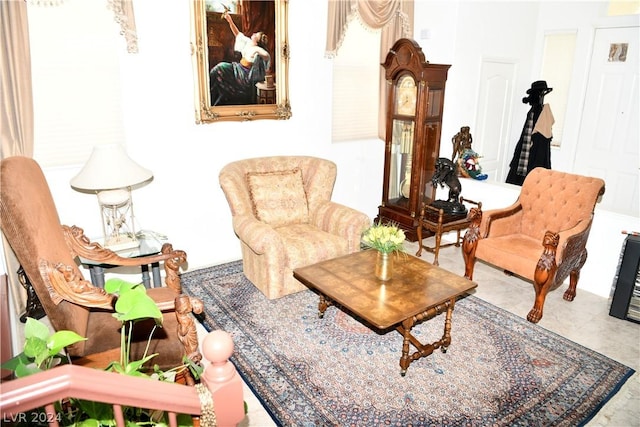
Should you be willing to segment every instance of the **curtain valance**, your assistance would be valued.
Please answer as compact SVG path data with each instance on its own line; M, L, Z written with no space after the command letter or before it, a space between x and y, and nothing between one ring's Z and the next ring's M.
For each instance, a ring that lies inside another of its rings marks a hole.
M329 0L326 48L326 56L331 57L337 56L337 52L343 41L348 24L353 18L357 18L366 26L372 29L382 29L391 34L392 42L401 37L409 37L412 32L413 0Z
M137 34L133 8L133 0L108 0L108 6L114 13L116 22L121 26L121 33L125 38L127 46L127 53L138 53Z

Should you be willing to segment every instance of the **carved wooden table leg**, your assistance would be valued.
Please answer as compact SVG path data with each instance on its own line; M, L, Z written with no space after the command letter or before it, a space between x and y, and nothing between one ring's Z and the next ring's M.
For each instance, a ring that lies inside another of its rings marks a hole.
M322 294L319 294L320 300L319 299L318 310L318 317L323 319L324 313L328 307L333 305L333 301L328 298Z
M443 303L435 306L423 312L405 320L396 328L403 337L403 342L402 355L400 359L401 376L405 376L408 368L411 363L416 360L431 355L435 349L440 348L443 353L446 353L447 349L451 342L451 324L452 314L455 303L455 297ZM429 344L422 344L416 337L411 334L411 329L418 323L424 320L428 320L446 311L446 315L443 335L441 339ZM414 346L418 350L409 355L410 344Z
M451 304L448 308L446 313L444 330L442 339L441 340L442 345L441 348L442 353L446 353L449 346L451 342L451 325L452 315L455 303L455 299L450 300Z
M410 343L415 339L410 332L412 328L415 324L415 317L411 317L413 318L406 319L397 329L403 336L402 356L400 357L401 376L405 376L408 368L412 360L409 354L410 347ZM417 348L421 348L424 347L420 344L421 345Z

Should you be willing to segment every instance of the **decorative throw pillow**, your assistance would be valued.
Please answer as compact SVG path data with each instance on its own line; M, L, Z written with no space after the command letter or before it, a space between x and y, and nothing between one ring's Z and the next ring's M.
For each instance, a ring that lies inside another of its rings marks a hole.
M268 172L248 172L246 175L255 216L261 221L275 227L291 224L308 223L309 219L307 199L303 184L302 173L298 167L292 170Z

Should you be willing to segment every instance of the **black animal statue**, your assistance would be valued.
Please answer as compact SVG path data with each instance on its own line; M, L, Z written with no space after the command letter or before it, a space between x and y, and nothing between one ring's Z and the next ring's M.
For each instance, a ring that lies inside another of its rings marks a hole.
M435 167L435 172L431 180L433 187L437 187L439 184L443 189L445 185L449 188L448 200L436 200L430 205L449 213L466 213L466 207L460 202L461 184L457 174L457 165L447 158L441 157L437 159Z

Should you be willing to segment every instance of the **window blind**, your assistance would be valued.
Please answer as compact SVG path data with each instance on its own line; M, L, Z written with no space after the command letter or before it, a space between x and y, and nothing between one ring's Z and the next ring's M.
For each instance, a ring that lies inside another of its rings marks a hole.
M88 158L94 145L117 142L124 143L120 75L119 50L126 51L112 14L102 2L73 1L63 3L55 7L45 7L29 4L28 10L34 105L34 157L43 166L55 166L82 163Z
M356 18L349 25L342 44L336 57L332 59L333 63L332 110L332 141L336 142L349 140L378 138L378 131L379 78L381 67L379 57L380 53L380 32L364 28Z

